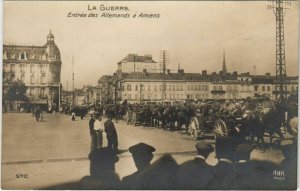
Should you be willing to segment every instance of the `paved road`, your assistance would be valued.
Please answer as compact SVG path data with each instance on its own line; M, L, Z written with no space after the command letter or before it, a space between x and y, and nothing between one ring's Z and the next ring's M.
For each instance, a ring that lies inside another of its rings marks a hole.
M88 126L88 117L83 120L78 118L72 122L69 116L62 114L45 114L44 122L36 122L34 118L30 114L18 113L5 113L3 117L2 142L2 188L9 189L36 189L70 181L76 181L88 174L89 163L87 157L90 147L90 138ZM125 151L130 146L142 142L152 145L157 149L153 162L160 157L162 153L172 153L172 155L179 164L193 158L194 145L196 141L185 135L182 135L176 132L164 131L160 129L149 128L145 128L129 125L120 122L115 124L118 132L119 138L120 149ZM120 155L120 159L116 166L116 172L122 177L132 173L136 170L132 159L130 153L125 152ZM255 149L250 156L254 159L269 160L279 163L283 158L280 150L268 149L265 153ZM208 163L215 165L217 161L213 153L209 156ZM24 174L28 174L29 178L15 178L18 173Z

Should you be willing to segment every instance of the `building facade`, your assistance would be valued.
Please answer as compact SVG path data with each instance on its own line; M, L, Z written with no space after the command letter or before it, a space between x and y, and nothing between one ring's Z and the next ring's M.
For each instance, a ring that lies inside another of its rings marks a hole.
M4 93L9 87L11 82L16 80L20 80L24 82L27 89L27 94L29 98L29 104L34 105L39 105L44 110L51 108L59 109L60 103L60 95L61 85L60 81L61 69L61 59L60 52L54 41L54 37L50 30L50 32L47 37L47 41L45 45L41 46L31 46L9 45L3 44L3 89Z
M133 54L128 54L126 57L119 62L118 63L118 67L117 72L120 73L142 72L144 71L142 70L146 70L149 72L155 73L159 73L159 64L152 59L152 55L148 55L140 56Z
M159 73L147 73L147 71L135 73L122 73L119 77L118 84L119 88L118 95L121 95L119 100L123 101L126 100L130 103L153 102L170 102L192 100L207 100L211 99L222 100L234 100L252 98L257 98L261 96L266 96L275 99L276 96L274 91L275 87L275 77L268 74L259 76L254 76L247 73L241 74L237 74L237 72L222 74L222 72L209 74L205 71L201 73L184 73L182 69L176 73L169 73L165 74ZM293 95L297 95L298 91L298 77L288 77L287 85L288 87L288 96Z

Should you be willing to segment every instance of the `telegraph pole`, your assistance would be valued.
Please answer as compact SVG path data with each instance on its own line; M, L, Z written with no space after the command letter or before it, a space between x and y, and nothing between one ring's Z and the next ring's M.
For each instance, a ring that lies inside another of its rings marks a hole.
M284 0L273 0L271 7L269 4L269 8L272 8L275 16L276 18L276 72L275 89L276 99L279 99L281 103L285 103L287 98L287 89L286 78L287 76L286 71L285 54L285 50L284 29L284 17L287 5L288 6L290 6L290 1Z
M73 92L72 97L72 106L74 109L75 101L75 96L74 81L74 56L72 56L72 72L73 70L72 75L72 88Z
M166 64L168 61L168 54L166 50L162 50L160 54L161 54L162 71L163 75L163 80L162 95L162 101L166 99Z

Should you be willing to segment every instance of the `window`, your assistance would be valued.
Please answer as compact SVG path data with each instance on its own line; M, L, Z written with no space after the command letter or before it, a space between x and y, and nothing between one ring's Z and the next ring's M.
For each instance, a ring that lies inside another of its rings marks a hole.
M24 52L20 54L20 59L22 60L26 60L27 59L26 52Z
M131 85L127 85L127 91L131 91Z
M40 96L43 97L44 97L45 89L46 88L41 88L40 91Z
M11 68L10 67L10 72L15 72L15 64L11 64L10 66Z
M148 85L148 91L151 91L151 87L152 86Z
M30 83L32 83L33 85L34 81L34 75L31 75L30 78Z
M169 89L168 87L168 90L171 91L171 85L168 85Z
M202 90L200 83L198 86L198 90Z
M270 86L267 86L267 91L270 91Z
M46 69L45 65L41 65L41 72L44 73L45 73L45 67Z
M265 91L265 86L262 86L262 91Z
M21 73L24 73L25 71L25 64L20 64L20 69Z
M191 90L195 90L194 87L194 85L191 85Z
M219 89L220 90L222 90L222 86L220 84Z
M46 79L45 74L42 74L41 77L41 84L44 84Z
M183 86L184 85L180 84L180 91L183 91Z
M189 91L191 89L190 85L187 85L187 90Z
M29 90L29 95L32 96L34 90L35 89L31 88Z
M135 91L138 91L138 85L135 85Z
M160 85L159 88L161 92L163 89L163 85Z
M30 66L30 72L33 73L34 69L34 65L32 63Z
M154 85L154 91L157 91L157 85Z
M172 91L175 91L175 85L172 85Z
M25 75L23 73L21 76L21 81L23 81L24 83L25 79Z
M176 84L176 91L179 91L179 86L180 85Z
M258 86L254 86L254 90L257 91L258 91Z

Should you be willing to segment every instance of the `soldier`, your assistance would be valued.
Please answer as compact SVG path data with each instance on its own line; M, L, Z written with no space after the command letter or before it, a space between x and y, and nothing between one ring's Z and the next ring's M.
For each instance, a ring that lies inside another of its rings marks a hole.
M150 166L150 163L153 158L153 154L151 153L155 152L156 149L153 147L147 144L143 143L139 143L129 148L129 152L132 153L133 159L135 163L137 170L136 172L130 175L123 178L122 181L123 187L126 189L142 189L141 184L140 176L139 176L142 171Z
M215 174L214 174L212 166L206 163L206 160L211 152L214 150L211 144L207 141L202 140L204 141L199 141L195 146L197 150L197 154L195 158L182 164L179 169L179 171L177 177L178 181L178 185L177 189L183 189L181 190L187 189L198 190L207 189L208 183L214 178Z
M112 121L112 114L110 113L108 113L108 118L106 122L104 124L105 130L106 136L107 134L107 139L108 145L107 147L111 149L117 153L118 151L118 138L116 129L113 122Z
M97 113L96 113L92 115L91 116L91 117L89 121L89 127L91 139L91 145L90 152L91 152L97 149L97 135L94 129L94 124L96 119L95 115L97 115Z

